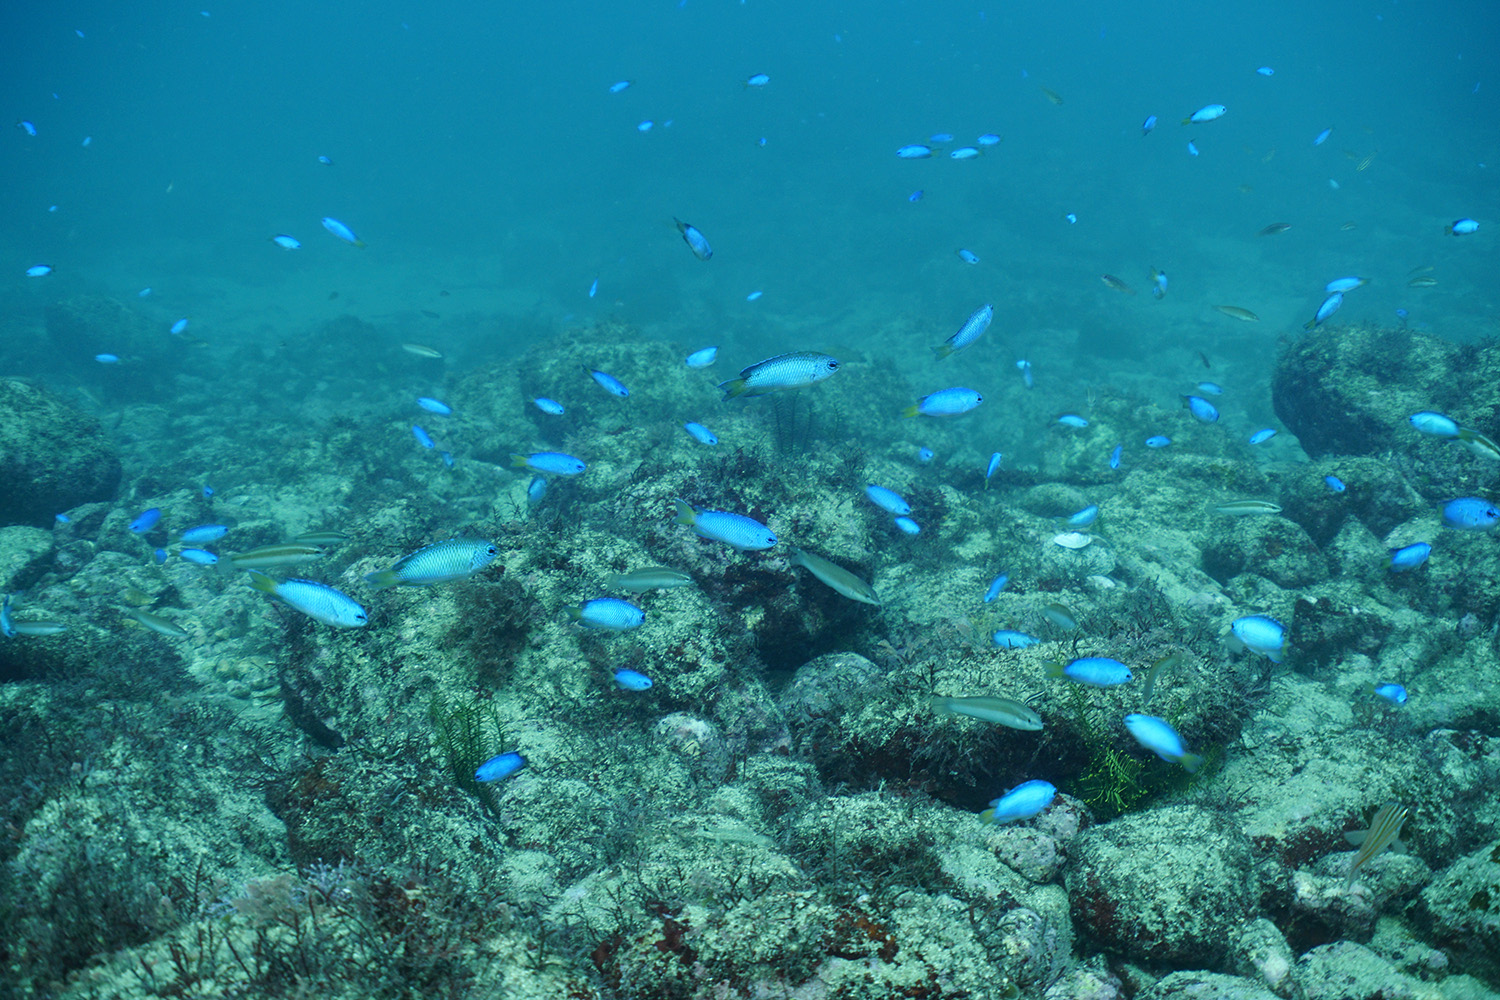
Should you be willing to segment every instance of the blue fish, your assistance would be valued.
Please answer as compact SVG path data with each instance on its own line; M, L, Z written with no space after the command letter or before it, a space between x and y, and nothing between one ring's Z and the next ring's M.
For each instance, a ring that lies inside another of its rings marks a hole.
M1208 423L1216 422L1219 418L1219 411L1208 401L1199 396L1185 395L1183 398L1193 417L1201 422Z
M1164 271L1153 267L1151 272L1152 284L1152 293L1153 297L1159 300L1164 298L1168 288L1168 278Z
M916 521L909 517L905 516L901 516L894 519L894 524L899 530L908 535L913 536L918 535L921 530L920 526Z
M321 164L327 166L332 166L333 162L329 156L325 155L320 155L315 159Z
M547 397L538 397L533 400L533 404L541 411L550 415L561 415L565 413L565 407L560 403Z
M1000 468L1003 457L1002 452L995 452L990 456L985 473L986 484Z
M1112 450L1109 457L1109 467L1113 470L1117 470L1121 463L1123 452L1123 444L1117 444Z
M711 366L715 362L718 350L718 346L710 346L698 350L690 354L684 362L688 368L699 369Z
M701 443L710 446L716 446L720 440L710 430L700 423L694 422L688 422L683 425L688 434Z
M1032 364L1027 360L1021 359L1016 362L1016 366L1022 376L1025 387L1029 389L1034 388L1034 381L1032 371Z
M118 355L107 353L96 354L94 360L102 364L116 364L121 361Z
M1441 413L1433 411L1421 411L1408 417L1410 424L1421 433L1447 439L1453 439L1459 436L1461 428L1453 419Z
M1085 657L1075 659L1066 664L1055 662L1047 665L1047 676L1054 678L1065 678L1075 682L1100 687L1112 687L1129 683L1133 678L1131 671L1124 663L1109 657Z
M367 611L351 598L334 588L313 581L293 579L279 583L269 576L252 570L248 575L253 588L277 597L293 608L325 624L343 628L363 627L368 621Z
M933 144L944 144L954 141L955 136L953 134L940 132L941 133L935 133L930 136L928 141Z
M895 515L906 515L911 513L911 508L908 502L898 493L885 487L871 483L866 486L865 490L869 499L877 506Z
M1469 218L1462 218L1456 220L1447 227L1447 232L1452 235L1465 235L1477 232L1479 224L1476 220Z
M1056 419L1056 423L1066 426L1077 428L1083 428L1089 426L1089 421L1079 415L1072 413L1066 413L1061 415Z
M158 524L162 517L162 511L158 508L149 508L136 517L128 526L131 533L142 534L148 532Z
M933 459L935 454L931 448L924 446L918 450L918 459L921 464L929 464Z
M198 526L188 529L181 534L181 541L191 544L200 544L219 540L226 536L230 530L227 526L218 524L210 524Z
M39 277L48 275L54 272L54 266L45 264L38 264L27 268L25 274L29 277Z
M610 393L623 398L630 395L628 388L619 380L610 374L600 371L591 369L584 366L596 383Z
M920 414L928 416L954 416L969 412L981 404L983 400L982 395L975 390L959 387L955 387L937 391L921 398L917 403L907 408L902 415L906 417L914 417Z
M533 506L537 504L545 497L548 487L547 480L541 476L535 476L528 485L527 490L528 503Z
M597 598L585 602L578 607L569 609L570 616L584 627L614 631L626 631L640 626L644 622L645 612L626 601L615 598Z
M350 228L339 220L331 217L323 217L320 222L328 232L347 243L357 247L365 246L364 242L358 238Z
M984 603L992 603L1004 589L1009 580L1009 573L1002 572L992 580L984 596Z
M448 451L440 451L440 457L446 468L453 468L455 464L454 456Z
M984 133L977 137L976 141L980 147L996 145L1001 142L1001 136L994 133Z
M908 202L915 203L922 199L924 195L924 190L919 189L912 192L908 197Z
M1154 753L1163 760L1181 765L1189 773L1195 773L1203 763L1203 757L1188 752L1183 740L1173 726L1158 717L1136 713L1125 715L1124 721L1127 729L1140 745Z
M1207 395L1211 395L1218 396L1223 394L1224 389L1215 382L1204 381L1197 384L1196 388Z
M474 778L476 782L485 783L497 781L512 776L526 767L528 761L518 752L508 752L491 757L478 766Z
M435 448L435 443L428 433L420 425L412 425L412 431L415 438L422 447L426 449L431 449Z
M1404 686L1395 682L1384 682L1375 684L1372 690L1373 694L1397 707L1404 706L1408 700L1408 693Z
M955 251L956 255L964 262L971 265L976 265L981 262L978 255L967 249L961 248Z
M695 256L702 261L709 261L713 255L713 250L703 233L695 227L674 218L674 222L686 243Z
M1193 140L1189 140L1187 144L1187 150L1190 156L1196 157L1200 155L1200 151Z
M1262 66L1256 69L1257 74L1267 77L1274 76L1275 71L1272 67L1266 66Z
M1343 292L1331 292L1320 305L1313 319L1304 324L1304 330L1310 331L1321 324L1339 310L1342 304L1343 298Z
M1163 448L1168 446L1172 443L1170 438L1161 435L1157 435L1149 438L1144 442L1146 446L1155 449Z
M16 122L16 127L20 129L29 136L33 137L37 136L37 130L34 124L28 120L20 120Z
M564 453L542 452L526 455L511 453L512 468L526 468L536 472L567 476L579 475L586 469L586 465L582 460Z
M975 158L981 156L981 150L976 147L970 146L966 146L953 149L949 153L950 158L954 160L965 160Z
M1030 780L1019 785L990 802L990 807L979 814L979 819L984 823L1002 824L1034 817L1051 805L1057 794L1055 786L1043 780Z
M215 491L210 484L204 484L201 491L203 498L208 499L212 498L215 494Z
M1274 619L1264 615L1251 615L1236 619L1231 625L1232 634L1247 648L1266 657L1273 663L1281 663L1287 649L1287 631L1284 625Z
M1005 649L1022 649L1039 644L1042 639L1030 634L1015 630L1002 629L992 633L992 642L995 647Z
M899 148L896 152L896 155L901 158L908 159L929 158L933 155L933 151L929 146L918 144L911 144Z
M451 407L439 400L429 397L418 397L417 402L420 408L428 412L438 415L450 415L454 412Z
M156 548L153 553L153 557L156 564L160 565L165 564L168 558L168 554L166 550L162 548Z
M1156 126L1159 118L1155 115L1148 115L1144 120L1141 127L1143 137L1149 134Z
M674 523L691 526L700 537L730 545L738 551L764 550L775 546L778 538L764 525L748 517L734 513L711 510L691 505L680 499L676 499Z
M592 299L596 296L598 290L599 280L596 276L591 283L588 290L588 297Z
M1249 444L1256 445L1263 443L1276 435L1277 431L1273 428L1264 428L1253 433L1248 440Z
M628 668L620 668L614 671L613 678L614 682L619 689L635 692L647 690L653 686L652 680L644 674Z
M1326 127L1317 134L1314 139L1312 144L1315 146L1321 145L1330 137L1333 127Z
M1330 294L1337 292L1341 293L1353 290L1367 284L1369 279L1355 276L1350 276L1332 280L1325 285L1325 293Z
M296 250L301 248L301 242L290 235L278 234L269 238L271 242L284 249L289 250Z
M187 561L200 565L215 565L219 560L218 556L211 552L196 548L184 548L179 553L180 557Z
M612 83L608 89L608 93L615 94L620 93L628 88L632 85L632 81L628 80L623 80Z
M1424 542L1417 542L1402 547L1389 549L1390 558L1389 567L1392 572L1405 572L1419 567L1427 561L1432 549L1431 544Z
M1204 123L1216 120L1223 117L1227 112L1227 108L1220 104L1210 104L1202 107L1181 121L1183 125L1194 123Z
M747 87L765 87L770 81L770 77L764 73L758 73L747 78L744 85Z
M170 326L170 333L174 335L180 335L188 329L189 323L188 319L184 318L176 321Z
M1097 504L1090 504L1066 519L1066 524L1071 527L1088 527L1096 522L1099 514L1099 508Z
M1346 485L1336 476L1330 474L1323 477L1323 481L1332 492L1341 493L1346 490Z
M746 302L753 302L759 300L763 295L763 291L759 290L754 290L746 295Z
M1443 524L1458 530L1475 531L1492 530L1500 521L1500 512L1490 501L1474 497L1463 497L1447 502L1442 509Z

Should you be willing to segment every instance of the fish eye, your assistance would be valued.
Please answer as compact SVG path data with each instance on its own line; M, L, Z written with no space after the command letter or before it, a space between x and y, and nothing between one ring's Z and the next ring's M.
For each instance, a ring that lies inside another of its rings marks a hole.
M828 363L828 368L831 370L836 370L839 366L840 362L836 360L830 360Z

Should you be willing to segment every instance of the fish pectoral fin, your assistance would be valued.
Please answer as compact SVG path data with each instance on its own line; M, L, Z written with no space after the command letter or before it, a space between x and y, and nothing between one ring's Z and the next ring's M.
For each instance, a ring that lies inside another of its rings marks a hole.
M1345 840L1352 846L1357 847L1362 846L1368 833L1368 830L1360 830L1358 831L1351 831L1344 834Z

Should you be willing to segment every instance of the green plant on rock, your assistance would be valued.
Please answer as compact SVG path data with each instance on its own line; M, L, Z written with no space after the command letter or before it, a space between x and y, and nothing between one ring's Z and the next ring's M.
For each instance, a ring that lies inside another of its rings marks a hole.
M449 767L452 779L458 787L475 795L490 813L497 810L492 788L475 780L475 771L481 763L502 752L507 742L507 735L496 706L489 702L450 703L440 695L434 695L429 707L429 713L438 745Z

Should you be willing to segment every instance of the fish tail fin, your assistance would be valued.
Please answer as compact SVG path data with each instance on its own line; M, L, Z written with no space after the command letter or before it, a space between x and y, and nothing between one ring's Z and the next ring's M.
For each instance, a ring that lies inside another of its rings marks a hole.
M1059 661L1053 661L1048 663L1044 667L1045 675L1049 678L1057 679L1065 676L1064 671L1065 665Z
M945 343L933 348L937 360L942 360L956 352L949 344Z
M355 239L352 243L353 247L362 248L366 246L365 242L359 239Z
M950 699L940 696L935 695L931 697L930 703L933 713L938 716L947 716L955 714L952 709L950 703Z
M723 401L739 397L745 394L747 390L746 380L742 378L735 378L719 384L718 388L724 391Z
M1189 753L1184 753L1179 761L1180 765L1190 774L1196 773L1202 765L1204 761L1203 756Z
M1311 331L1315 329L1318 324L1316 320L1308 320L1303 326L1304 331Z
M250 582L253 588L266 593L275 593L277 586L277 582L272 578L265 574L252 570L248 572Z
M1181 120L1181 125L1185 126L1192 123L1191 117L1188 117Z
M919 415L920 410L918 404L914 404L902 410L902 416L906 418L913 418Z
M395 586L400 582L398 573L393 568L366 574L364 578L369 585L376 589L384 589Z
M682 525L693 525L696 520L696 513L691 505L680 499L674 499L675 510L674 523Z
M573 621L578 622L582 620L583 611L581 607L570 607L566 609L569 617Z
M987 808L978 814L978 818L982 823L991 824L995 823L995 808Z
M511 453L511 468L529 468L529 456L516 453Z

